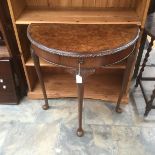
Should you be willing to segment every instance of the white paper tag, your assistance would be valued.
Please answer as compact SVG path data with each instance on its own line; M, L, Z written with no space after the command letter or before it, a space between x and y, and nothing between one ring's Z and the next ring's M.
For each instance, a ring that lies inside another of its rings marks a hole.
M76 75L76 83L82 83L82 76L78 75Z

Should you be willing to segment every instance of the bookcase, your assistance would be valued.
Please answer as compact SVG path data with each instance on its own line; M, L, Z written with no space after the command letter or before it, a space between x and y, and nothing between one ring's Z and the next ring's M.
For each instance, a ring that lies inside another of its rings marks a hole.
M27 81L29 89L28 96L32 99L38 99L43 98L41 89L39 85L33 62L30 55L30 44L27 38L26 32L28 24L33 23L58 23L81 24L117 24L135 24L142 28L144 27L144 25L150 1L151 0L19 0L7 0L12 19L15 32L16 38L20 52ZM98 69L94 75L88 77L86 84L85 98L101 99L103 100L116 102L121 85L122 81L122 76L125 69L126 61L125 61L118 64ZM43 74L48 97L51 98L76 97L76 86L74 77L65 72L64 68L58 67L41 60L41 67ZM127 84L126 82L126 95L124 95L123 102L126 103L128 102L128 91L131 77L131 75Z
M24 76L21 59L18 48L14 32L11 18L10 17L9 9L8 6L7 1L0 1L0 104L18 104L21 98L25 95L26 89L26 82Z

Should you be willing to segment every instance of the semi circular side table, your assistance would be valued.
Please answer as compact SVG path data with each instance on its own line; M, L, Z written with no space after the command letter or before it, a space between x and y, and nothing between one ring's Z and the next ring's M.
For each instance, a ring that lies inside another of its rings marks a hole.
M118 99L116 108L116 112L121 113L122 109L121 110L120 105L124 92L126 83L130 74L131 67L134 60L136 51L135 48L139 34L139 29L137 25L114 25L76 24L30 24L27 30L27 35L31 43L31 53L39 80L40 82L45 101L45 105L43 105L43 109L46 110L49 108L48 101L44 84L40 68L39 58L41 58L48 62L67 68L67 70L75 76L76 76L76 80L78 92L78 112L79 126L77 130L77 135L81 137L84 133L82 126L82 112L84 93L84 85L86 77L94 73L96 68L113 64L121 61L127 59L127 64L122 83L122 87Z

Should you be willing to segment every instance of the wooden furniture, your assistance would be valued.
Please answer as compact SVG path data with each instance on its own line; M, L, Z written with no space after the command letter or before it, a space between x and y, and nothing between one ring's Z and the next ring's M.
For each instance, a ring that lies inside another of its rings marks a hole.
M15 81L13 74L13 68L11 67L12 63L7 47L4 44L4 40L5 39L1 40L0 51L0 97L1 95L0 100L0 104L4 104L8 103L10 104L14 104L18 102L18 100ZM2 32L1 35L2 36ZM4 37L0 37L2 38Z
M20 98L25 95L26 89L26 83L22 68L21 59L15 37L11 19L7 3L7 1L0 1L0 36L1 34L0 41L0 104L15 104L19 103Z
M118 113L122 112L120 105L121 101L126 89L126 84L128 81L135 55L136 51L135 48L137 40L139 36L139 29L137 25L111 25L79 24L32 24L28 27L27 34L29 39L31 43L31 54L33 59L40 83L44 97L45 103L42 109L46 110L49 108L47 96L41 71L40 67L39 58L41 58L46 61L53 64L64 67L64 69L75 76L78 90L78 97L79 103L78 107L79 115L79 127L77 131L77 136L82 136L84 132L82 128L82 112L84 92L84 83L87 82L87 77L93 74L97 68L117 63L123 60L128 58L127 63L126 70L122 82L122 87L119 92L119 97L117 102L116 111ZM91 86L95 85L91 82ZM62 94L63 92L63 85L62 87Z
M5 104L7 103L14 104L19 101L18 100L16 89L14 78L11 65L12 64L8 50L4 43L4 38L1 31L0 32L1 37L0 44L1 42L0 47L0 97L1 95L0 100L0 105L1 103Z
M146 42L147 42L147 33L144 31L142 35L142 37L139 50L140 51L137 58L135 69L134 73L133 78L137 78L138 72L139 70L142 57ZM155 12L155 0L151 0L150 3L149 10L148 11L148 15L154 12Z
M12 70L11 65L11 61L9 57L10 57L9 54L7 47L4 44L4 40L1 32L0 49L0 97L1 95L0 99L0 103L9 103L13 104L17 102L18 98L17 97L15 83Z
M155 81L155 78L147 77L143 77L143 72L145 68L147 62L150 55L150 53L152 50L153 43L155 39L155 13L153 13L148 16L144 31L145 34L150 36L151 38L151 42L149 44L149 48L148 46L147 53L146 52L145 56L142 66L138 75L137 78L135 87L138 87L139 84L142 91L145 101L146 105L146 108L144 116L147 116L148 114L151 110L151 109L155 109L155 105L154 107L153 103L155 96L155 88L153 91L150 99L147 98L146 93L144 90L143 84L142 81Z
M26 35L27 25L31 23L54 23L77 24L137 24L140 28L144 26L146 16L150 0L84 0L30 0L7 0L9 7L19 48L29 89L28 96L32 99L38 99L43 98L42 92L37 79L37 75L34 69L34 64L30 56L30 44L28 40ZM110 66L105 67L99 70L94 76L90 76L87 83L85 87L85 98L101 99L107 101L117 102L118 93L121 87L121 83L124 71L125 71L126 61L125 61L118 64ZM40 62L48 98L76 97L76 87L72 78L68 73L64 75L62 69L51 64L49 64L41 60ZM130 78L126 86L126 95L124 95L122 102L124 103L128 103L128 90L130 83ZM91 88L91 83L99 86L95 90ZM60 93L63 86L64 90L63 93ZM131 71L130 76L132 76L133 71ZM70 91L69 87L72 87L72 91Z
M19 100L19 98L16 90L16 86L15 79L13 74L13 70L11 66L12 65L12 61L7 57L7 58L2 57L4 58L0 58L0 97L1 95L0 100L0 104L17 104Z

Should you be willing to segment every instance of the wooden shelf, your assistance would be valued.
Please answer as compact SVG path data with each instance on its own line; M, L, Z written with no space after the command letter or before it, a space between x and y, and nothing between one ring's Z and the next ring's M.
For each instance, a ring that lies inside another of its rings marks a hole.
M40 60L40 66L50 67L54 67L55 65L52 64L45 61L41 59ZM25 65L30 67L35 65L34 64L34 63L31 57L26 61Z
M92 24L92 23L99 24L136 24L140 25L142 23L141 22L135 10L131 9L109 8L102 9L80 10L69 10L67 9L63 10L47 9L29 8L25 8L19 16L16 21L16 24L21 24L40 23L80 23L85 24L83 23Z
M85 98L100 99L102 100L116 102L121 88L122 78L123 71L120 71L111 69L104 69L103 71L99 71L99 72L87 78L85 86ZM52 73L54 74L47 72L49 73L44 73L44 80L48 98L58 98L73 97L77 97L77 90L75 82L75 80L72 75L71 75L67 73ZM28 96L32 99L42 99L43 97L42 92L40 86L41 85L37 82L33 90L34 91L29 91ZM128 96L124 96L123 101L123 103L128 103Z
M105 67L107 68L120 69L125 69L126 68L125 64L126 66L126 61L123 61L123 62L116 64L108 66ZM40 60L40 66L47 67L56 67L56 65L49 63L41 59ZM34 64L32 58L30 57L27 61L25 65L28 67L30 67L34 66Z

